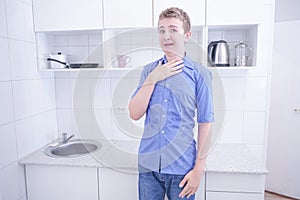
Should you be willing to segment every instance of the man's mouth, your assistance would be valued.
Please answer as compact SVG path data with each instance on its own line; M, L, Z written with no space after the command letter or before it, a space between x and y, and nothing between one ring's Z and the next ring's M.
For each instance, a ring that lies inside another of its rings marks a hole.
M173 43L165 43L164 46L167 47L173 46Z

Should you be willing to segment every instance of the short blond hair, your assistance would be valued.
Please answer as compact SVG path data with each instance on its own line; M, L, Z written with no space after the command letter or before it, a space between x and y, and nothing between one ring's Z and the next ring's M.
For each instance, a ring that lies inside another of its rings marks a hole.
M185 33L190 31L191 29L191 24L190 19L186 12L179 8L175 7L171 7L162 11L159 16L159 21L165 18L175 18L181 20L183 23L183 28Z

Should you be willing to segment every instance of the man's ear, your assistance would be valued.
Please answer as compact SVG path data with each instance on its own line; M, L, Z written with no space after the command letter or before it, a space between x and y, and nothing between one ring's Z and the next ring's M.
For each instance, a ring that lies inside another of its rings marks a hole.
M189 31L184 34L185 36L185 42L186 42L191 38L192 34L192 33L193 32Z

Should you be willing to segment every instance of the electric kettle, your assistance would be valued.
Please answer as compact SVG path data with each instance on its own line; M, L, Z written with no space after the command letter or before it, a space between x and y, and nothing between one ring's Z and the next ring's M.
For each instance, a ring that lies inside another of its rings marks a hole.
M208 60L212 67L213 66L230 66L229 57L230 59L229 47L226 41L222 40L218 40L220 41L212 41L208 46Z

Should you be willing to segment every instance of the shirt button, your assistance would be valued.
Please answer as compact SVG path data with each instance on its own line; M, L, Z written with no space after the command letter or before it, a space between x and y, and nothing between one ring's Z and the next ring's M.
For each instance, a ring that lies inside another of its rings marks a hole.
M167 99L165 99L164 102L167 102Z
M169 84L166 84L166 87L169 87Z
M162 134L164 134L164 131L161 131Z
M163 118L165 118L165 115L162 115Z

